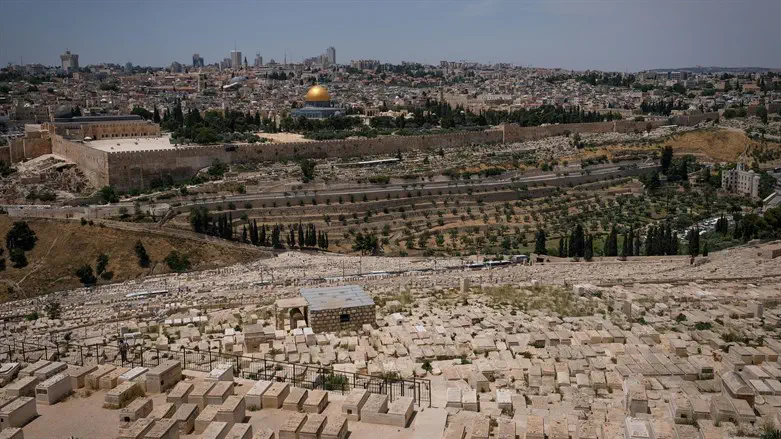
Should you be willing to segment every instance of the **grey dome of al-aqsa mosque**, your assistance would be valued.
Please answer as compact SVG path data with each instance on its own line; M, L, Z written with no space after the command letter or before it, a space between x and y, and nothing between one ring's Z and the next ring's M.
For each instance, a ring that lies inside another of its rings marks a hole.
M69 119L73 117L73 108L68 105L62 105L57 107L54 113L54 119Z

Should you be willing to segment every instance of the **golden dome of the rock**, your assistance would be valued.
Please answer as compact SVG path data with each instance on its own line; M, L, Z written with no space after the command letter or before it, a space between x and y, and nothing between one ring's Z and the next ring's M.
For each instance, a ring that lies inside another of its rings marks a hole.
M331 99L330 95L325 87L319 85L315 85L309 89L306 95L305 100L308 102L323 102L330 101Z

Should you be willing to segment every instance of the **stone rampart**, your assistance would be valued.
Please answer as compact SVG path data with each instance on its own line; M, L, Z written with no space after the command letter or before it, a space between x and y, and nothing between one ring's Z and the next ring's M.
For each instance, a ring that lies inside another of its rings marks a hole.
M113 152L108 154L109 183L121 190L148 187L153 180L166 178L169 174L175 181L191 177L199 170L210 166L216 161L223 163L241 163L308 158L341 157L357 157L369 155L393 154L398 151L419 150L436 150L441 147L456 147L490 143L500 143L502 139L502 130L494 130L419 136L387 136L365 139L354 139L307 142L201 146L183 146L172 149L130 152Z
M654 127L674 123L680 125L691 125L718 117L718 113L707 113L701 115L673 117L667 120L643 121L624 120L605 122L555 125L536 127L521 127L515 124L502 125L499 129L431 135L409 136L390 136L309 142L198 146L182 146L170 149L122 152L107 152L98 150L78 142L70 141L57 134L51 136L51 152L77 163L93 185L99 187L110 184L119 190L150 187L155 180L181 181L191 177L199 170L210 166L216 161L223 163L245 163L306 158L345 157L359 157L371 155L388 155L411 150L435 151L442 147L462 147L479 144L519 142L575 133L642 132L650 125ZM37 154L47 149L38 143L30 145L30 150ZM11 161L15 156L13 144L9 151ZM123 129L132 129L131 125L125 124ZM26 155L24 143L21 154Z
M99 188L109 184L109 170L107 156L107 152L89 147L81 143L70 141L58 135L51 136L52 149L52 153L76 163L89 181L92 186Z

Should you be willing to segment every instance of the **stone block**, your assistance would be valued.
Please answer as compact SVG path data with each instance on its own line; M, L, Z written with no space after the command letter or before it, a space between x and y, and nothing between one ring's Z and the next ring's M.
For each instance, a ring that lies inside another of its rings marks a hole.
M181 434L190 434L194 429L195 421L199 413L198 405L186 403L178 407L178 408L174 414L170 419L176 422L178 429Z
M126 406L137 397L143 393L137 382L125 382L108 391L105 396L104 401L106 408L119 409Z
M200 436L201 439L224 439L227 434L229 430L228 423L217 421L210 423L203 431Z
M89 389L95 390L99 389L100 385L100 379L105 375L111 372L116 369L116 366L109 364L105 364L99 366L93 371L87 374L86 377L85 386Z
M155 422L151 429L145 434L144 439L179 439L180 436L177 422L173 419L163 419Z
M342 414L344 414L348 420L355 421L360 421L360 413L370 394L366 389L353 389L345 399L342 405Z
M299 439L299 433L307 419L307 415L302 413L293 412L286 416L285 422L279 429L279 439Z
M129 404L124 408L120 410L119 418L120 422L127 423L133 422L139 419L147 417L152 411L153 407L152 399L144 397L145 398L138 398Z
M208 404L221 405L229 396L233 394L234 389L234 385L232 381L216 381L214 385L209 392L206 399Z
M84 387L87 375L93 372L98 369L98 365L86 365L88 366L78 367L72 368L67 370L66 373L71 379L72 384L71 385L74 390Z
M251 424L247 423L236 423L230 429L224 439L253 439L252 436L253 429Z
M215 421L218 411L219 413L220 406L214 405L207 405L198 415L195 421L194 430L195 434L199 434L203 432L209 424Z
M290 392L290 385L286 383L278 382L272 384L262 396L262 408L275 408L277 409L282 407L285 400Z
M308 396L308 392L306 389L295 387L291 387L290 391L283 404L283 409L285 410L300 411L302 408L304 403Z
M254 410L263 408L262 399L265 392L271 387L272 383L269 381L258 381L250 388L245 396L246 406L248 410Z
M230 395L220 407L214 420L225 422L230 426L236 423L243 423L246 415L246 404L243 397L235 395Z
M196 382L187 397L187 402L198 405L199 409L203 409L207 404L207 395L211 390L215 383L210 381L204 381L200 382Z
M143 439L150 430L151 430L155 423L155 419L149 418L142 418L137 420L128 426L119 429L118 439Z
M187 403L187 398L190 393L193 389L193 384L187 382L181 381L174 386L174 388L166 395L166 401L173 404L177 407L183 403Z
M21 396L14 399L0 408L0 431L9 428L21 428L33 419L38 415L34 397Z
M323 412L328 404L328 392L321 390L311 390L303 405L303 410L308 413L316 413L318 414Z
M121 367L115 369L108 373L102 376L99 380L99 389L104 390L110 390L114 388L118 385L119 381L119 377L123 374L129 370Z
M12 383L5 387L5 393L7 397L11 398L23 396L31 397L35 395L35 389L39 382L37 377L26 375L27 376L22 376Z
M149 415L150 418L155 419L160 419L171 418L175 412L178 407L172 403L165 402L154 407L152 411Z
M181 364L179 361L173 360L168 360L148 371L146 375L147 391L154 393L161 393L171 388L182 379Z

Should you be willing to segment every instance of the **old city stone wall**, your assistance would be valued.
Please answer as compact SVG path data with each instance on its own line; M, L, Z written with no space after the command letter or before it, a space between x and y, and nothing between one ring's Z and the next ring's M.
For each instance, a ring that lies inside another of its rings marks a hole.
M670 124L689 126L708 120L716 120L719 116L718 112L712 112L695 115L675 116L665 120L643 121L635 121L631 119L627 119L605 122L565 124L531 127L522 127L516 124L507 124L503 126L504 135L503 139L504 143L538 140L543 138L578 133L600 133L617 132L624 133L641 132L647 129L649 125L654 128Z
M169 175L175 180L182 180L191 177L199 170L211 166L216 160L225 163L240 163L305 158L346 157L385 154L392 154L397 151L418 150L435 150L441 147L456 147L490 143L500 143L502 139L502 130L487 130L474 132L421 136L388 136L366 139L354 139L312 142L203 146L187 146L164 150L129 152L113 152L108 155L110 184L122 190L147 187L153 179L162 179Z
M73 142L58 135L51 136L52 153L67 159L77 164L89 181L91 185L98 188L109 184L109 170L108 166L107 153L104 151L89 147L81 143Z
M191 177L199 170L210 166L216 161L224 163L241 163L304 158L347 157L392 154L398 151L419 150L435 151L441 147L462 147L479 144L520 142L573 133L639 132L645 130L649 124L654 128L666 124L691 125L718 117L718 113L707 113L702 115L673 117L667 120L636 122L632 120L533 127L523 127L513 124L504 125L498 129L470 132L415 136L395 136L311 142L201 146L185 146L172 149L130 152L104 152L64 138L60 135L33 137L14 143L5 151L0 148L0 159L6 155L14 162L52 152L78 164L93 186L98 187L110 184L120 190L149 187L154 179L181 181ZM137 123L97 124L80 134L101 137L119 136L117 137L159 135L159 126L144 122Z
M360 330L364 324L368 324L372 325L376 323L375 305L370 305L361 307L339 308L316 311L309 310L309 324L313 331L318 333L323 332L334 332L356 330ZM341 316L345 314L349 316L349 321L341 322Z
M24 137L16 139L10 142L8 149L8 160L12 163L17 163L26 160L35 158L43 155L52 153L51 141L47 132L35 131L25 133Z

